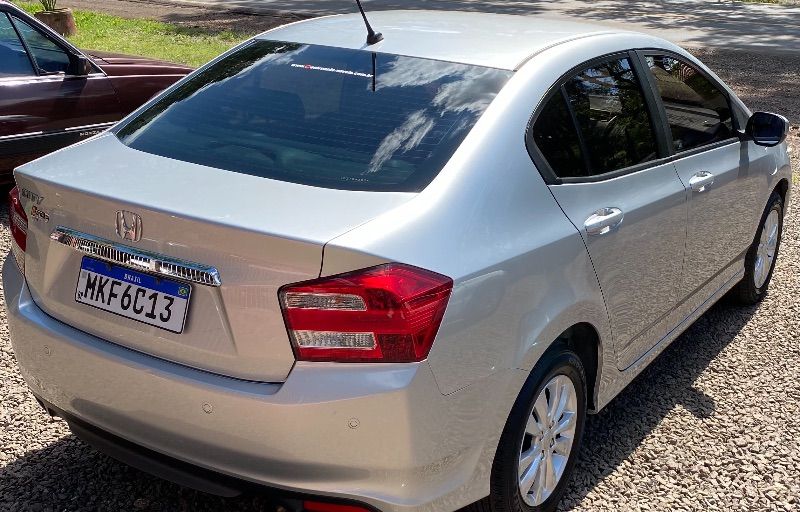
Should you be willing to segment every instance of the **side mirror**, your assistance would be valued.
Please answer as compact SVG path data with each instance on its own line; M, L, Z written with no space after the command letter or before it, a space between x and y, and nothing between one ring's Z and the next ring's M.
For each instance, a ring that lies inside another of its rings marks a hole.
M768 147L772 147L782 143L786 139L789 129L789 123L786 118L777 114L765 112L755 112L748 121L745 132L756 144Z
M85 76L90 74L94 71L94 67L89 59L83 55L75 55L72 56L70 65L71 69L69 74L75 76Z

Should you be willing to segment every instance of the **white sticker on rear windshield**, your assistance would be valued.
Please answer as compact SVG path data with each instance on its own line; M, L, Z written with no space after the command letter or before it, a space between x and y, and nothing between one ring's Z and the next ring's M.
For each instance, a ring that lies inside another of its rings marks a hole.
M360 77L371 78L374 76L368 73L363 73L349 70L332 68L326 67L315 66L310 64L291 64L291 67L307 69L308 70L322 71L343 74Z

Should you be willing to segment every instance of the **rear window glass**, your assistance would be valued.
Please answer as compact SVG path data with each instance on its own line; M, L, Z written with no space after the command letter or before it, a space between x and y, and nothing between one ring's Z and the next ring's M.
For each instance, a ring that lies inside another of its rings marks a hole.
M509 71L446 62L311 45L258 40L194 76L117 131L117 135L127 146L150 153L245 174L321 187L352 190L419 191L427 185L441 169L511 75Z

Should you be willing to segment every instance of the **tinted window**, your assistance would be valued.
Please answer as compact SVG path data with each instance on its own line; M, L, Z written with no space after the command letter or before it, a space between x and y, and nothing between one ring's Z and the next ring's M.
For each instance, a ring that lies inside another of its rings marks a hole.
M587 170L584 164L579 138L569 110L562 93L558 91L548 102L537 118L533 128L533 137L536 144L557 177L571 177L586 176Z
M257 40L190 79L118 131L121 140L133 148L158 155L251 175L323 187L356 190L418 191L428 184L444 165L507 80L511 72L459 64L327 47Z
M14 22L28 46L39 69L45 73L65 73L69 70L70 60L68 54L59 46L29 25L18 18L14 17Z
M681 151L733 137L732 118L727 96L694 67L680 60L667 56L648 56L647 61L656 81L666 112L672 135L675 151Z
M594 175L606 173L652 160L657 157L657 146L647 107L640 84L627 59L620 59L590 67L565 83L564 87L581 136L586 149L589 162L589 174Z
M7 76L34 75L35 73L29 58L16 32L9 19L5 13L0 13L0 77Z

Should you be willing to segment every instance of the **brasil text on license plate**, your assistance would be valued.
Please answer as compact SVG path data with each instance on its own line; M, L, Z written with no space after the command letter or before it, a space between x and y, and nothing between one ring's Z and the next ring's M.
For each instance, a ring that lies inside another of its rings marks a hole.
M90 258L85 256L82 261L75 297L77 302L167 330L176 333L181 333L184 327L191 291L190 285L153 276Z

